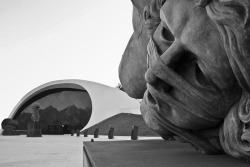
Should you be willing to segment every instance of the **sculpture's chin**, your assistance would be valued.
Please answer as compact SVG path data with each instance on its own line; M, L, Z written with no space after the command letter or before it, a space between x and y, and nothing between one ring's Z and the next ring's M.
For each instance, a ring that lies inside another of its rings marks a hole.
M146 90L144 95L143 100L141 103L140 109L145 122L151 128L164 138L168 138L170 134L169 127L165 125L169 122L168 121L164 116L163 117L159 111L159 110L158 106L155 101L151 95L148 90Z
M177 136L183 141L191 143L197 151L201 152L205 154L215 154L220 153L221 149L219 145L218 137L213 138L213 140L216 139L216 140L217 141L212 144L209 139L204 136L195 134L195 133L190 130L183 128L177 126L171 122L169 118L165 115L165 112L161 111L159 106L158 103L160 99L155 100L149 91L150 88L145 92L143 100L141 104L141 108L142 115L147 125L155 131L166 140L172 137L173 136Z
M198 108L192 107L197 104L192 104L191 100L184 99L183 101L179 101L169 95L150 85L146 86L148 88L144 95L142 106L141 108L142 114L147 124L148 122L149 126L157 130L161 129L162 132L162 126L166 126L161 122L168 122L172 124L177 127L185 129L204 129L214 127L221 123L222 119L214 117L203 111L201 112ZM190 102L188 106L186 105L187 101ZM163 129L168 129L168 127L164 127ZM157 124L160 124L158 128Z

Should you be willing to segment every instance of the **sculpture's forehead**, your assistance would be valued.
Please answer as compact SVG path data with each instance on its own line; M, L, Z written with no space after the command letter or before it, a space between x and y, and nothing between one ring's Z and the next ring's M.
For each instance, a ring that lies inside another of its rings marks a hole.
M185 27L186 27L188 22L190 23L196 19L198 19L196 24L198 24L199 21L200 23L200 19L199 19L203 14L200 10L202 9L197 8L194 1L192 0L167 0L163 6L160 10L160 17L163 23L163 25L168 26L168 27L175 37L176 37L181 34L181 33Z

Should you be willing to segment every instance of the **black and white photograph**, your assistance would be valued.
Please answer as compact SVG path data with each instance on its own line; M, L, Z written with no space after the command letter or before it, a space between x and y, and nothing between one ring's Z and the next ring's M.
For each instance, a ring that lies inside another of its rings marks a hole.
M0 0L0 111L0 167L202 167L249 167L250 153L250 0L104 0Z

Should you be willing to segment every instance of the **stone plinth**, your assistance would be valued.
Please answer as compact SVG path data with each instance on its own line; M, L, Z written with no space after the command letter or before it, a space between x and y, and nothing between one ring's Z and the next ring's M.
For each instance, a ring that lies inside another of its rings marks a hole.
M250 165L247 161L240 159L234 158L225 154L213 155L204 155L197 152L187 143L180 143L176 141L153 140L135 141L116 141L108 142L104 141L88 142L84 142L83 151L83 166L86 167L107 167L111 166L118 167L249 167Z
M21 134L19 132L14 130L10 131L3 130L2 135L5 136L16 136Z
M1 124L3 130L2 135L5 136L20 135L20 133L16 131L16 129L18 125L18 121L8 118L7 118L3 120Z
M58 125L55 124L53 125L48 125L48 134L55 135L63 135L64 134L62 125L60 124L56 124Z
M41 137L42 135L42 131L41 126L39 122L29 122L28 125L27 133L27 137Z

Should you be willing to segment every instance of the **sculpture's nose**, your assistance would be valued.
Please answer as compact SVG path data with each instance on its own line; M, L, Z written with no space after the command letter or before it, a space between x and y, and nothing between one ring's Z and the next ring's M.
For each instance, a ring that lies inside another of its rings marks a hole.
M158 57L159 57L161 62L167 67L173 71L174 71L177 73L179 73L179 69L181 68L182 61L185 61L185 59L183 59L183 55L185 58L185 53L183 48L184 48L180 42L176 41L160 56L157 56L155 57L153 55L157 53L154 51L156 50L150 48L154 48L155 47L150 45L154 42L150 41L150 44L148 45L149 49L148 47L149 53L151 51L150 50L154 50L151 54L152 57L150 58L151 60L149 64L150 64L150 66L145 75L146 82L153 86L160 85L162 86L160 87L164 87L165 91L168 90L170 90L169 84L161 80L157 75L157 71L152 72L152 68L156 69L155 68L154 66L158 66L160 64L154 64L158 61L154 61L155 58Z
M175 57L178 57L179 53L180 51L181 53L181 44L177 41L176 41L174 37L170 31L167 27L163 26L163 23L161 23L157 28L154 33L150 42L149 43L147 48L148 52L148 56L150 56L155 55L153 54L161 55L162 60L165 65L168 66L175 60ZM145 75L146 82L150 84L150 85L154 85L158 82L159 84L159 78L153 74L154 73L150 70L149 69ZM149 60L150 58L148 57L148 69L150 65Z
M170 33L169 29L164 27L162 22L157 28L154 33L153 38L153 39L157 46L157 50L160 55L164 53L173 43L175 39L171 32Z
M163 61L164 64L170 68L174 69L175 67L176 69L176 65L182 58L184 50L184 48L180 42L176 40L175 40L173 44L160 56L162 61Z

